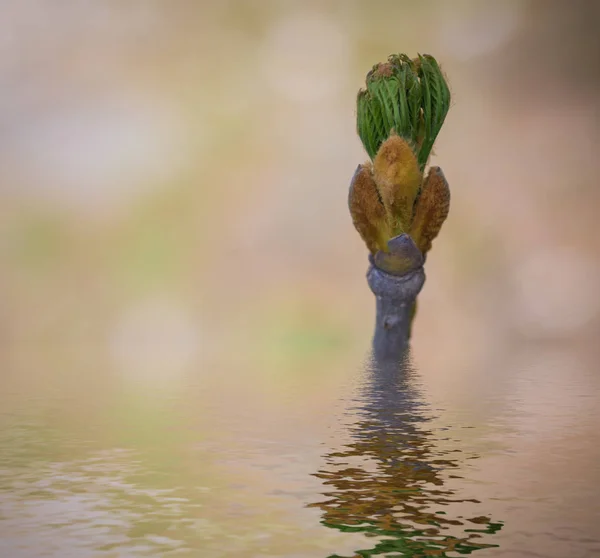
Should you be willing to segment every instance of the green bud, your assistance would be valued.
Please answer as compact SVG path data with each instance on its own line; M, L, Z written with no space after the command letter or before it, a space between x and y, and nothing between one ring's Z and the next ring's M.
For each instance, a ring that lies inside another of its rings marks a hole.
M450 92L444 76L435 59L428 55L419 55L414 61L404 54L390 56L387 62L375 65L366 78L366 88L359 91L357 99L357 132L368 154L373 160L382 143L388 138L393 130L400 136L414 146L421 172L424 169L435 141L444 121L450 105Z

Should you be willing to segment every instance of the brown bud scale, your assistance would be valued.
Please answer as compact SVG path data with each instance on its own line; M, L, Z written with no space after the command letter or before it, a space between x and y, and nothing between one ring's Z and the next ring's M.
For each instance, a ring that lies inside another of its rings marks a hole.
M422 187L419 198L416 205L414 218L410 231L411 236L423 254L427 253L431 248L432 242L438 234L444 221L448 217L450 202L450 193L449 186L440 167L431 167Z
M354 226L366 244L371 253L375 254L379 250L387 250L386 242L389 235L385 209L378 192L372 174L371 162L358 166L351 182L348 201L350 212Z
M416 155L407 141L397 135L393 134L380 147L374 160L373 167L373 175L391 225L394 236L409 230L411 225L413 213L413 207L422 179Z

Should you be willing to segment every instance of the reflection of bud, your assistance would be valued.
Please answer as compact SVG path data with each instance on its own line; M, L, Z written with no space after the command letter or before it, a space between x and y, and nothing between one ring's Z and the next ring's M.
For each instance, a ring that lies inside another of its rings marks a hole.
M412 61L406 54L389 56L388 62L375 65L366 77L366 89L360 91L357 98L357 130L363 144L371 159L375 157L380 146L390 135L393 130L415 147L420 169L423 170L448 111L450 102L450 92L443 74L434 58L428 55L420 55Z

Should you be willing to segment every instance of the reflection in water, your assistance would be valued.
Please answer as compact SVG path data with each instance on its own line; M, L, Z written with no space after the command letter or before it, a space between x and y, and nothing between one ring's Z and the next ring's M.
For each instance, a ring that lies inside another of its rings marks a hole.
M462 499L453 489L444 486L446 479L460 477L446 472L460 466L458 461L447 457L453 450L443 450L437 447L435 433L428 425L432 418L416 386L415 372L411 369L409 354L405 353L401 362L377 361L371 356L364 383L360 387L353 423L347 429L352 441L339 450L324 455L327 465L315 475L324 480L326 500L309 505L323 509L322 524L346 532L360 532L379 540L370 550L358 550L355 556L447 556L447 552L469 554L475 550L497 546L484 540L484 534L492 534L501 529L502 522L493 522L485 516L467 518L449 515L465 504L479 504L477 500Z

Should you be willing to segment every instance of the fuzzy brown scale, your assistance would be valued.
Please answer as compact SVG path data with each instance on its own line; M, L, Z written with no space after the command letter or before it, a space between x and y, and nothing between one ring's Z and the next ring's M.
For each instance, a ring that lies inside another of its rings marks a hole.
M385 207L394 236L409 231L413 214L413 205L421 184L422 178L415 154L406 140L396 135L392 135L382 144L375 158L373 165L373 172L374 178Z
M440 167L431 167L423 185L415 210L415 214L410 231L411 236L422 253L426 254L431 248L432 242L437 236L449 212L450 204L450 191L448 183Z
M374 254L379 250L386 250L386 238L389 234L386 218L386 211L372 176L370 162L358 166L351 182L349 194L349 207L354 226L366 244L370 252Z

